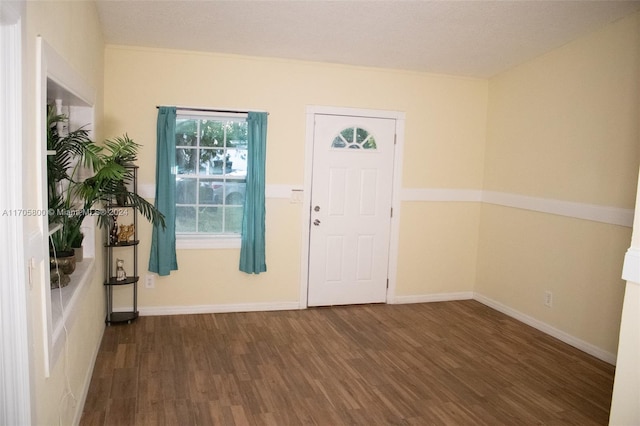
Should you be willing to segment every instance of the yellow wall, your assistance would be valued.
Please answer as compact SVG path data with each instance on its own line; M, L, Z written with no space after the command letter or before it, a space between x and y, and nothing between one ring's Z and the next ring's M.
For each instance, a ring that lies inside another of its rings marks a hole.
M307 105L320 105L401 111L407 113L404 164L402 175L403 186L410 188L482 188L487 92L487 81L409 72L260 58L115 46L107 46L105 58L105 121L107 136L114 136L126 132L143 146L139 159L141 184L154 182L156 105L173 105L266 110L270 112L267 145L267 185L284 184L302 187L304 182L305 114ZM238 250L178 250L179 271L157 280L155 289L140 289L140 307L299 302L301 247L301 204L290 204L289 199L273 198L267 201L267 273L252 277L238 272ZM474 283L479 209L465 204L441 206L424 202L416 211L406 202L406 212L402 213L402 234L399 251L401 260L428 251L433 268L425 271L404 260L399 264L398 295L418 295L470 291ZM141 224L141 259L146 270L149 248L149 227ZM429 217L429 229L424 228L422 214L426 211ZM455 263L455 274L443 266Z
M638 170L640 125L640 14L636 14L490 79L484 190L628 209L633 209ZM482 208L476 292L611 353L616 351L624 284L621 279L622 261L631 236L631 228L486 204ZM553 308L543 306L544 290L553 291Z
M96 136L99 137L102 110L103 54L103 42L95 5L91 2L26 2L25 34L23 54L25 63L23 100L25 113L24 120L25 131L23 167L24 195L24 208L39 209L39 182L35 171L38 164L36 115L36 36L41 35L52 48L96 90ZM91 373L93 357L100 342L104 325L104 291L101 280L102 274L98 273L89 284L86 294L74 315L76 319L69 330L68 355L61 355L51 369L51 376L46 379L44 369L44 335L46 331L43 327L42 302L45 295L37 284L29 291L29 309L32 394L33 423L38 425L71 424L78 419L82 409L80 400ZM32 220L26 222L25 236L41 235L39 222ZM44 279L44 262L41 262L34 278L35 284ZM70 390L79 401L75 403L70 395L65 398L67 377L70 384ZM96 270L102 269L98 260ZM96 253L101 249L97 243Z
M399 285L396 292L398 297L405 298L426 296L445 295L453 293L472 292L475 284L479 220L480 222L480 204L469 202L431 202L409 201L403 203L400 222L400 239L401 243L398 264L398 279Z

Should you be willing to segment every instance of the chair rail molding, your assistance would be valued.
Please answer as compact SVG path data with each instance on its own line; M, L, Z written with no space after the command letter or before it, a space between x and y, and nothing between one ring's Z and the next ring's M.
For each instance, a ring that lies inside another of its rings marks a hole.
M471 189L443 188L402 188L400 197L403 202L417 201L422 202L477 202L562 216L627 227L632 227L633 221L634 209L628 209L617 207L530 196L519 194L494 191Z

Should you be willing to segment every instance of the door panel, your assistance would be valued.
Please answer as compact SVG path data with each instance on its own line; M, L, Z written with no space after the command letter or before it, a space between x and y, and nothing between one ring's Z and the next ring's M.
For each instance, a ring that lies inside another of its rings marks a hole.
M313 172L311 202L312 203L309 260L308 306L385 302L388 264L395 127L395 120L378 118L328 115L317 114L315 118Z

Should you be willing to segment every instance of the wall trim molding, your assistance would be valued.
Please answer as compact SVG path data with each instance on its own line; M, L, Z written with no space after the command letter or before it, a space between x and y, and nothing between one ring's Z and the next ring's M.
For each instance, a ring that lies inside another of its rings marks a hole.
M482 201L486 203L557 215L628 227L633 227L634 210L615 207L559 200L546 198L534 197L515 194L491 191L483 191Z
M296 190L299 191L304 191L300 185L276 184L267 184L265 187L265 198L275 198L290 199L292 191Z
M471 189L427 188L400 188L398 199L402 202L468 202L483 203L568 217L627 227L631 228L633 224L634 209L629 209L539 197L535 197L512 193ZM286 184L266 184L265 195L268 199L291 199L293 191L301 191L300 196L304 197L304 190L300 185ZM139 184L139 194L145 198L153 199L155 195L155 184ZM292 202L298 204L300 201Z
M546 323L498 302L479 293L474 293L473 299L485 305L536 329L599 359L612 365L616 364L617 355L606 351L556 328Z
M474 294L471 290L467 292L441 293L420 295L398 296L392 299L388 300L388 304L404 304L425 303L449 301L466 300L473 299Z
M403 188L400 195L401 201L443 202L482 202L483 190L464 189L430 188Z
M511 193L466 189L418 188L402 188L401 193L401 200L407 202L415 201L424 202L479 202L501 206L563 216L572 218L593 221L613 225L632 227L633 223L634 209L630 209L567 201L548 198L534 197Z
M299 301L293 302L269 302L229 304L195 305L171 306L161 306L139 307L138 309L140 316L178 315L193 314L222 313L255 312L266 311L299 310L300 306ZM130 311L132 307L122 307L118 310L126 311Z

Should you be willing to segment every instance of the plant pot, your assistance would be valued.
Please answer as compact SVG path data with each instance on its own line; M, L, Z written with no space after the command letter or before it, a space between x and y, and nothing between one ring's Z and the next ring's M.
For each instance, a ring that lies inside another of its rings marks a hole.
M55 288L64 287L69 284L70 280L69 275L75 271L76 263L75 253L72 249L71 251L57 252L55 258L51 252L50 255L50 269L51 281L50 279L51 288Z
M54 289L66 287L70 282L70 277L66 274L61 271L56 272L54 267L51 271L50 280L50 289Z

